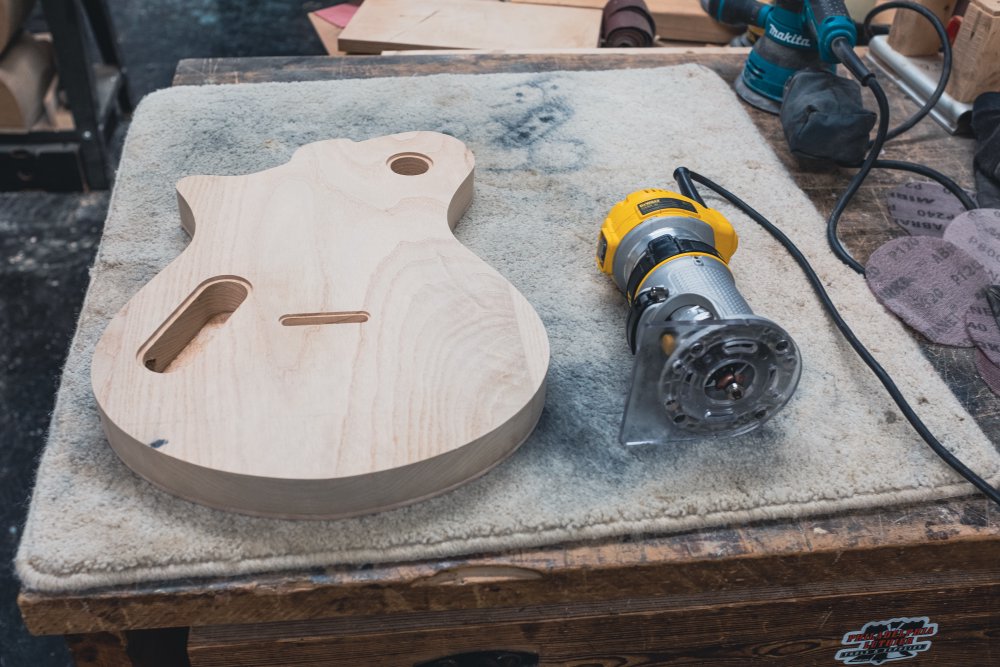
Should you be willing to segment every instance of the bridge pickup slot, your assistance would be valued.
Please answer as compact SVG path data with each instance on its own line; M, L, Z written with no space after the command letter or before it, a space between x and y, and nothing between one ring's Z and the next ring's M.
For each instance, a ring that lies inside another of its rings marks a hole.
M285 326L300 326L336 324L363 323L369 321L370 314L364 311L340 311L336 312L306 313L285 315L279 318L280 323Z

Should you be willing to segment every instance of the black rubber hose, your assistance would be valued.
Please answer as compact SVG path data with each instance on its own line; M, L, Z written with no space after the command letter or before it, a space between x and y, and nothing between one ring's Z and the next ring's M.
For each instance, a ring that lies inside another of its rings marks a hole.
M906 419L927 444L940 458L991 500L1000 506L1000 492L975 473L945 447L929 430L909 404L888 373L861 342L840 315L825 289L821 280L803 254L782 231L748 204L729 191L705 177L680 166L674 173L704 185L726 199L770 233L790 254L803 271L825 309L842 335L883 385Z

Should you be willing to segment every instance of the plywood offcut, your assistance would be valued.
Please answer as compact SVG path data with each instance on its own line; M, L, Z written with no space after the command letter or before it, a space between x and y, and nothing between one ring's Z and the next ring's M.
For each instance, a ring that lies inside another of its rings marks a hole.
M657 34L661 39L696 42L715 43L727 43L741 31L714 21L701 7L699 0L646 0L646 4L655 21ZM602 10L607 0L509 0L515 3L555 6L567 8L591 8Z
M457 49L582 48L597 47L600 36L601 11L597 9L547 7L538 5L521 5L483 0L422 0L416 3L405 0L366 0L339 36L339 50L355 53L379 53L386 50L429 49Z

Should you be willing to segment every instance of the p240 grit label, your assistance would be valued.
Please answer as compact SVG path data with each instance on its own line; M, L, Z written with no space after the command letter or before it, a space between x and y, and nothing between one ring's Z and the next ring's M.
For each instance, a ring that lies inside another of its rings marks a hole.
M911 659L928 650L931 646L929 638L937 634L939 625L930 622L928 617L903 617L880 621L867 622L861 629L848 631L840 642L848 648L839 649L834 658L846 665L881 665L888 662Z

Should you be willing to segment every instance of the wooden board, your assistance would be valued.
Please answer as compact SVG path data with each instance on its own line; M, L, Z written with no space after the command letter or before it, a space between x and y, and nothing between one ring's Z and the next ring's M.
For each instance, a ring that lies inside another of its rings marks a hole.
M699 0L646 0L646 4L655 21L657 34L660 38L685 41L726 44L741 31L716 22L701 8ZM539 5L601 9L605 6L607 0L509 0L512 2Z
M514 665L526 667L707 667L761 665L772 667L836 666L845 664L834 659L839 650L858 647L841 643L847 631L860 629L884 610L918 609L940 628L923 657L932 665L987 665L982 656L1000 644L994 634L1000 627L994 602L1000 595L1000 584L986 580L943 581L932 577L910 583L902 590L845 593L836 589L818 594L807 589L762 605L759 601L743 599L671 605L668 593L657 599L623 600L611 605L588 605L585 610L569 603L560 608L508 610L484 613L469 610L460 614L428 613L377 619L340 619L191 629L187 646L192 667L286 667L298 665L389 667L432 664L436 667ZM486 651L494 655L516 651L531 655L522 661L450 662L444 657Z
M962 25L954 42L953 51L954 62L952 75L946 91L958 101L971 103L982 93L1000 90L1000 0L973 0L967 8Z
M899 53L906 56L924 56L937 54L941 47L940 40L931 23L921 15L914 11L896 11L888 39L888 44ZM955 9L956 0L914 0L917 4L925 7L932 12L946 25Z
M634 55L638 49L627 47L616 48L540 49L504 49L482 50L467 49L453 50L423 50L383 51L382 56L423 56L430 55L437 56L449 54L464 55L495 55L502 54L515 56L554 55L586 55L590 56L603 55ZM685 46L669 45L653 46L656 54L688 54L692 56L748 54L752 47L707 46L689 45Z
M54 70L52 46L48 40L37 38L27 33L21 33L0 56L0 132L26 132L32 127L42 114L46 92L53 77Z
M542 408L549 352L545 330L535 311L510 283L457 241L450 231L472 201L473 156L460 141L442 134L418 131L356 143L342 138L303 146L283 167L241 177L190 176L177 183L182 225L195 236L186 250L129 301L109 325L96 349L92 370L93 387L111 445L127 465L162 488L200 503L249 513L291 517L339 517L395 507L448 490L485 472L512 452L534 428Z
M488 0L422 0L416 3L405 0L366 0L340 35L339 50L357 53L379 53L384 50L477 48L484 49L553 48L586 48L599 46L601 11L593 9L544 7L495 2Z
M320 10L308 13L308 18L325 49L329 55L344 55L344 52L339 50L338 40L349 18L344 8L348 5L358 6L361 0L351 0L351 2L333 6ZM340 10L338 13L331 15L331 10Z
M70 109L63 104L58 93L59 89L59 78L57 74L52 77L43 99L44 112L31 131L35 132L56 131L72 131L75 126L74 118Z
M316 12L309 12L308 17L316 33L323 45L329 55L344 55L344 52L339 50L339 45L338 41L343 29L317 16Z
M35 4L35 0L0 0L0 51L4 50L18 32Z
M894 8L883 11L876 15L872 21L872 25L890 25L894 22L897 10ZM893 0L876 0L875 5L877 8ZM904 13L908 10L901 10Z

